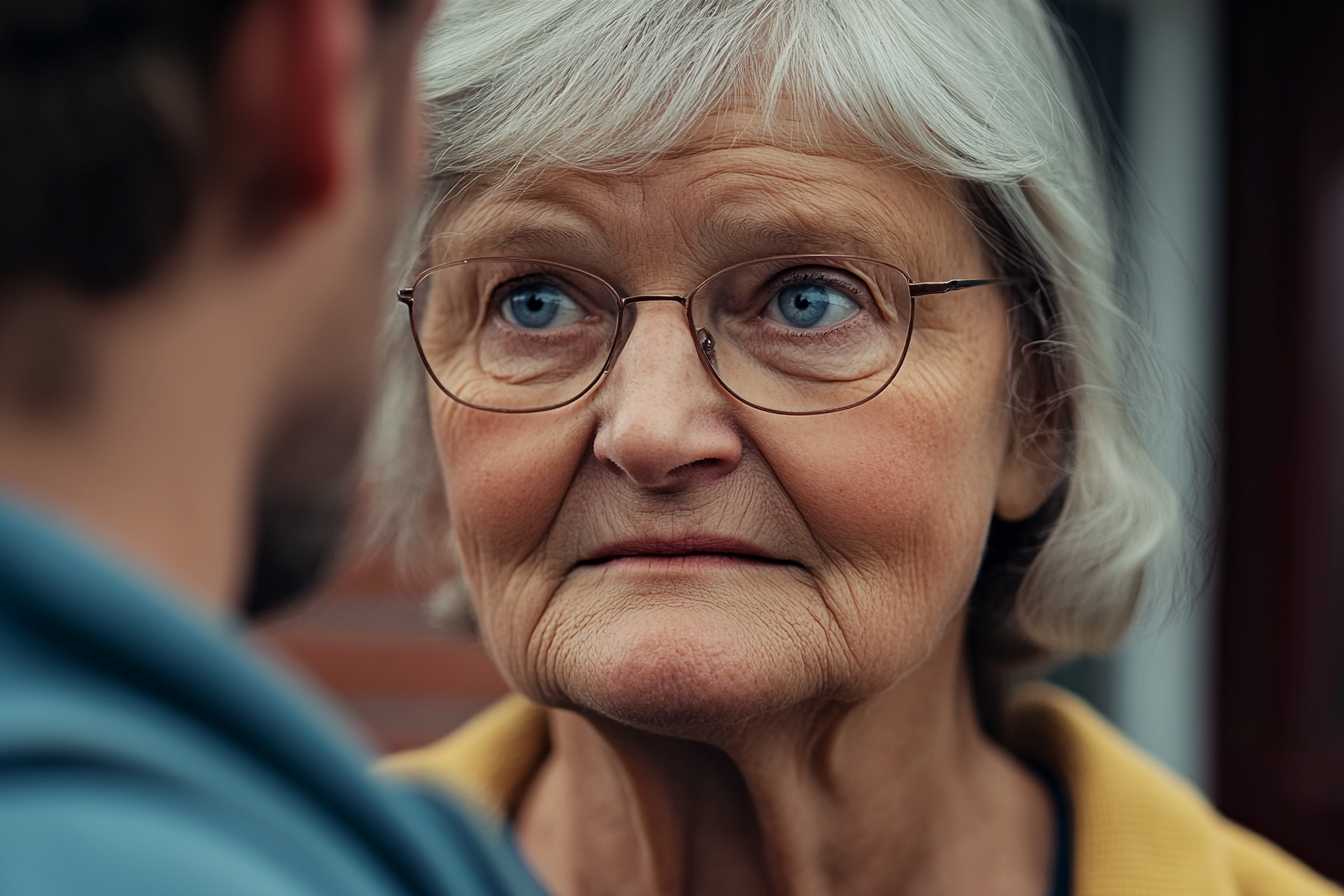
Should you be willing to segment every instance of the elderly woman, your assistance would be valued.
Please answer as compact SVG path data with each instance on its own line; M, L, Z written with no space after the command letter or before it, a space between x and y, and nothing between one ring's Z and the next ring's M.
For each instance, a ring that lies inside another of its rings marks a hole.
M451 5L428 52L434 170L397 325L381 447L383 484L405 532L448 533L490 654L518 694L442 744L393 759L391 768L467 792L508 821L539 875L558 894L1326 893L1330 888L1264 843L1218 819L1192 791L1151 766L1083 706L1055 691L1008 692L1009 676L1029 665L1114 645L1132 615L1146 565L1174 528L1174 500L1133 431L1119 372L1124 330L1099 165L1052 23L1034 0L479 0Z

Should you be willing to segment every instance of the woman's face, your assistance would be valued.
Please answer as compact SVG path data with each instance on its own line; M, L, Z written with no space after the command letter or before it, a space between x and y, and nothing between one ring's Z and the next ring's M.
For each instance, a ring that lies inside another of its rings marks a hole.
M919 299L908 355L897 379L877 398L852 410L811 417L783 417L747 408L722 391L699 362L680 304L647 303L616 365L594 391L569 407L513 416L467 409L430 387L431 411L454 533L485 641L510 683L538 702L588 711L648 730L689 735L791 707L860 700L894 684L961 632L956 620L974 580L991 514L1020 519L1036 509L1049 485L1014 451L1006 389L1011 343L1004 295L996 286ZM807 154L770 141L748 114L716 116L684 151L658 162L636 177L553 173L507 195L485 193L458 206L448 218L438 260L489 255L530 256L564 263L598 274L625 294L685 294L708 276L734 263L781 254L826 253L866 256L894 263L917 281L994 276L948 181L860 158Z

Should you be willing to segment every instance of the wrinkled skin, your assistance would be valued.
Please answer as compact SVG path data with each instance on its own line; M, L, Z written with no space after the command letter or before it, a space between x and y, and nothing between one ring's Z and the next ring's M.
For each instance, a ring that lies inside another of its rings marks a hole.
M1020 520L1040 506L1052 483L1017 447L1006 395L1012 343L1003 293L991 287L920 299L909 354L894 384L870 403L841 413L799 418L756 412L724 393L701 365L678 304L646 304L618 362L597 389L569 408L506 416L467 409L431 388L431 409L456 541L488 647L514 688L551 708L554 749L518 816L519 839L556 892L1044 892L1051 822L1039 784L977 729L962 654L965 603L992 515ZM631 178L558 172L512 192L484 192L458 206L444 223L443 258L522 254L572 264L601 276L626 294L682 294L727 264L784 253L844 253L890 261L919 281L995 276L949 182L912 170L879 165L857 153L814 155L767 137L749 111L718 116L684 149ZM676 556L640 552L647 543L684 545Z

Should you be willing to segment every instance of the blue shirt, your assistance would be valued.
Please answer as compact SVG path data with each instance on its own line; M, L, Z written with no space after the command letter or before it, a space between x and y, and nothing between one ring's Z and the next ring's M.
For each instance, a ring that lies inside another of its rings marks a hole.
M204 620L114 560L38 514L0 499L0 895L29 896L190 894L196 896L383 896L407 894L488 894L492 896L541 896L504 832L484 826L435 796L374 781L366 772L369 759L338 734L339 727L277 673L267 668L226 627Z

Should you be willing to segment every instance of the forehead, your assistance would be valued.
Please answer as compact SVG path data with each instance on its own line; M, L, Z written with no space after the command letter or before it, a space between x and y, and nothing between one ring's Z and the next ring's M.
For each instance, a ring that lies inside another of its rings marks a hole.
M507 182L485 179L443 211L433 240L435 260L492 255L526 255L577 264L632 265L657 254L686 257L706 269L777 254L832 253L872 257L906 266L912 276L978 250L975 233L961 207L959 186L948 178L881 159L836 132L828 152L825 130L775 119L766 126L757 115L734 112L709 117L675 150L633 172L603 173L545 170Z

